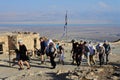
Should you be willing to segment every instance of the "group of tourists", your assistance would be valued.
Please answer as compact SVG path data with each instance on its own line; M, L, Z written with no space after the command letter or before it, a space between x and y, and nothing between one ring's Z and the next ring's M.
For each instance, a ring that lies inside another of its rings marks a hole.
M74 42L76 41L72 40L72 52L71 50L72 56L72 61L73 59L72 63L73 65L76 61L78 67L79 65L80 67L81 62L82 64L83 56L85 56L86 57L88 65L91 66L96 64L96 60L95 57L96 59L98 55L99 58L100 66L104 64L107 64L109 60L108 61L108 57L111 51L111 48L109 43L106 39L106 42L105 40L103 44L101 43L97 43L99 44L95 45L90 41L91 42L82 41L81 39L80 43L78 42Z
M59 62L62 64L64 64L64 49L62 45L59 45L59 43L55 44L51 39L46 39L45 37L41 37L40 40L40 45L41 49L40 47L41 57L41 63L43 64L45 61L45 56L44 58L45 54L50 60L50 64L51 62L52 68L50 69L54 69L56 67L56 63L54 59L55 59L56 55L59 56ZM56 51L57 53L58 54L55 53Z
M96 44L98 45L94 45L91 41L89 42L83 41L81 40L80 42L76 42L75 40L70 41L72 42L72 48L71 52L72 56L72 64L77 64L75 65L80 66L84 59L85 57L89 66L96 65L96 58L98 55L99 61L100 66L104 64L104 63L107 64L109 60L109 58L108 57L111 51L111 48L109 43L106 39L103 44L101 43ZM63 65L64 65L64 57L65 51L63 46L65 45L57 43L55 44L51 39L47 39L44 37L40 37L40 51L39 49L36 53L35 51L35 55L39 56L40 60L41 64L44 64L45 62L45 58L46 60L45 56L47 56L47 58L48 58L50 62L52 67L50 68L52 69L56 68L56 63L55 58L58 57L58 62ZM28 69L32 68L30 66L28 55L27 49L25 45L23 44L22 40L20 40L18 41L19 47L20 48L15 50L16 54L16 59L17 57L19 68L20 66L19 70L25 69L24 68L24 64L28 65L27 66L27 70ZM39 50L39 55L37 53Z

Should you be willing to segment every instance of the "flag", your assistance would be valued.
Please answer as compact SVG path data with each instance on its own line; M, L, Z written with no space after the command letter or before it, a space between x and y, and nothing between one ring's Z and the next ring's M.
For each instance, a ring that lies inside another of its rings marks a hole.
M62 36L62 37L67 36L67 23L68 25L67 20L67 12L66 10L65 19L65 23L64 28L64 32Z
M64 31L66 31L67 27L67 12L66 10L65 20Z
M66 10L65 20L65 24L67 27L67 12Z

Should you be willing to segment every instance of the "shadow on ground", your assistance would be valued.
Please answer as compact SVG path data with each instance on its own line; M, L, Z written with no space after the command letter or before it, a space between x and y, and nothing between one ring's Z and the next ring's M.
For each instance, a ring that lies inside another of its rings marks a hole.
M52 77L52 80L69 80L71 79L67 79L66 76L69 74L67 73L63 73L59 75L56 75L56 73L52 73L48 72L50 73L45 73L49 76Z

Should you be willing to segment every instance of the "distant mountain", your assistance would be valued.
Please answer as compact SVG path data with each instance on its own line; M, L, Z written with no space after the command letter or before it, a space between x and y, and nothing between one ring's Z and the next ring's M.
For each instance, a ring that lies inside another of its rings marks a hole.
M113 42L120 42L120 39L117 40Z

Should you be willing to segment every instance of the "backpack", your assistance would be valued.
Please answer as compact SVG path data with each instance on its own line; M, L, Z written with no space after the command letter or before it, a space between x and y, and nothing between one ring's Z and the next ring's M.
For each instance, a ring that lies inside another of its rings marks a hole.
M54 46L50 46L49 49L49 53L54 53L55 51L55 50Z
M49 51L49 47L47 45L46 51L46 55L49 56L50 56Z

